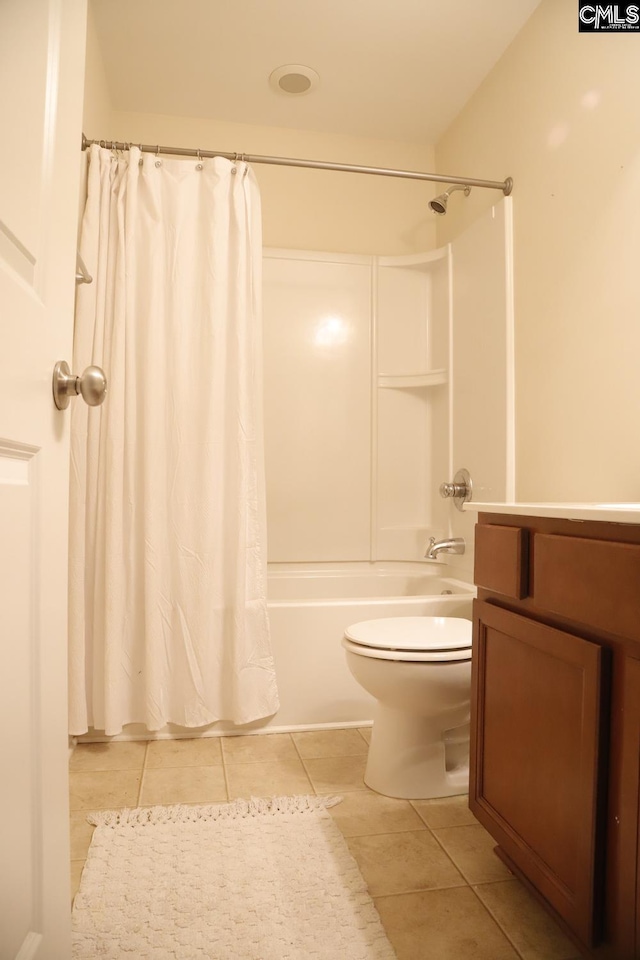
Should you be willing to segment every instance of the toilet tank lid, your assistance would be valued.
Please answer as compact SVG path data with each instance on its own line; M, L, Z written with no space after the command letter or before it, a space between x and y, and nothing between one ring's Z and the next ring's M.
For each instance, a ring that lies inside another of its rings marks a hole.
M470 648L472 641L472 622L466 619L449 617L398 617L363 621L349 626L345 632L345 637L355 643L387 650L457 650Z

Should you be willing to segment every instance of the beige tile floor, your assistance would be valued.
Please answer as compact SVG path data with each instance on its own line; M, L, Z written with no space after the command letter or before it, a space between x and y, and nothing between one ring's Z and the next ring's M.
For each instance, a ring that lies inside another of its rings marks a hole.
M239 797L309 793L342 795L344 800L330 810L363 874L399 960L572 960L579 957L574 946L493 853L494 841L468 810L465 797L413 802L382 797L366 787L363 780L369 730L343 729L330 731L166 741L77 745L70 760L71 850L72 896L77 891L93 828L85 822L87 810L141 805L216 802Z

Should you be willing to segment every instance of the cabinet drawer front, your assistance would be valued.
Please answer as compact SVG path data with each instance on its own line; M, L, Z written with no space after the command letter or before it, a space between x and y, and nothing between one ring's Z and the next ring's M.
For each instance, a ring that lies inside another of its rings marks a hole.
M475 581L478 586L514 599L522 599L528 595L528 531L517 527L492 524L477 524L475 530Z
M601 739L602 659L606 651L587 641L484 602L475 601L474 612L471 808L511 859L587 945L594 941L594 916L598 908L595 884L600 841L597 835Z
M531 591L535 603L539 608L628 639L637 639L640 620L640 545L557 535L535 534L533 544L533 563Z

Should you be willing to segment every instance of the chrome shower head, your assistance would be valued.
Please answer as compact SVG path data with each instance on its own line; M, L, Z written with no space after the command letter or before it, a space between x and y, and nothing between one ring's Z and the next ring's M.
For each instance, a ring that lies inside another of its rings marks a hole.
M438 215L445 215L447 207L448 194L444 194L429 201L429 206L432 211Z
M471 187L467 185L452 185L442 194L434 198L428 202L429 208L438 215L445 215L447 210L447 205L450 194L457 190L462 190L467 197L471 191Z

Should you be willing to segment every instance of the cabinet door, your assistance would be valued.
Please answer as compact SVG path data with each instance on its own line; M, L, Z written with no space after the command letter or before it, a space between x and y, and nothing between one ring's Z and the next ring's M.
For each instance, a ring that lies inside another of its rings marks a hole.
M595 644L484 602L476 601L474 613L471 809L492 834L508 858L525 875L586 945L593 945L600 897L596 890L596 874L599 864L598 807L600 780L600 749L603 735L601 710L604 650Z

